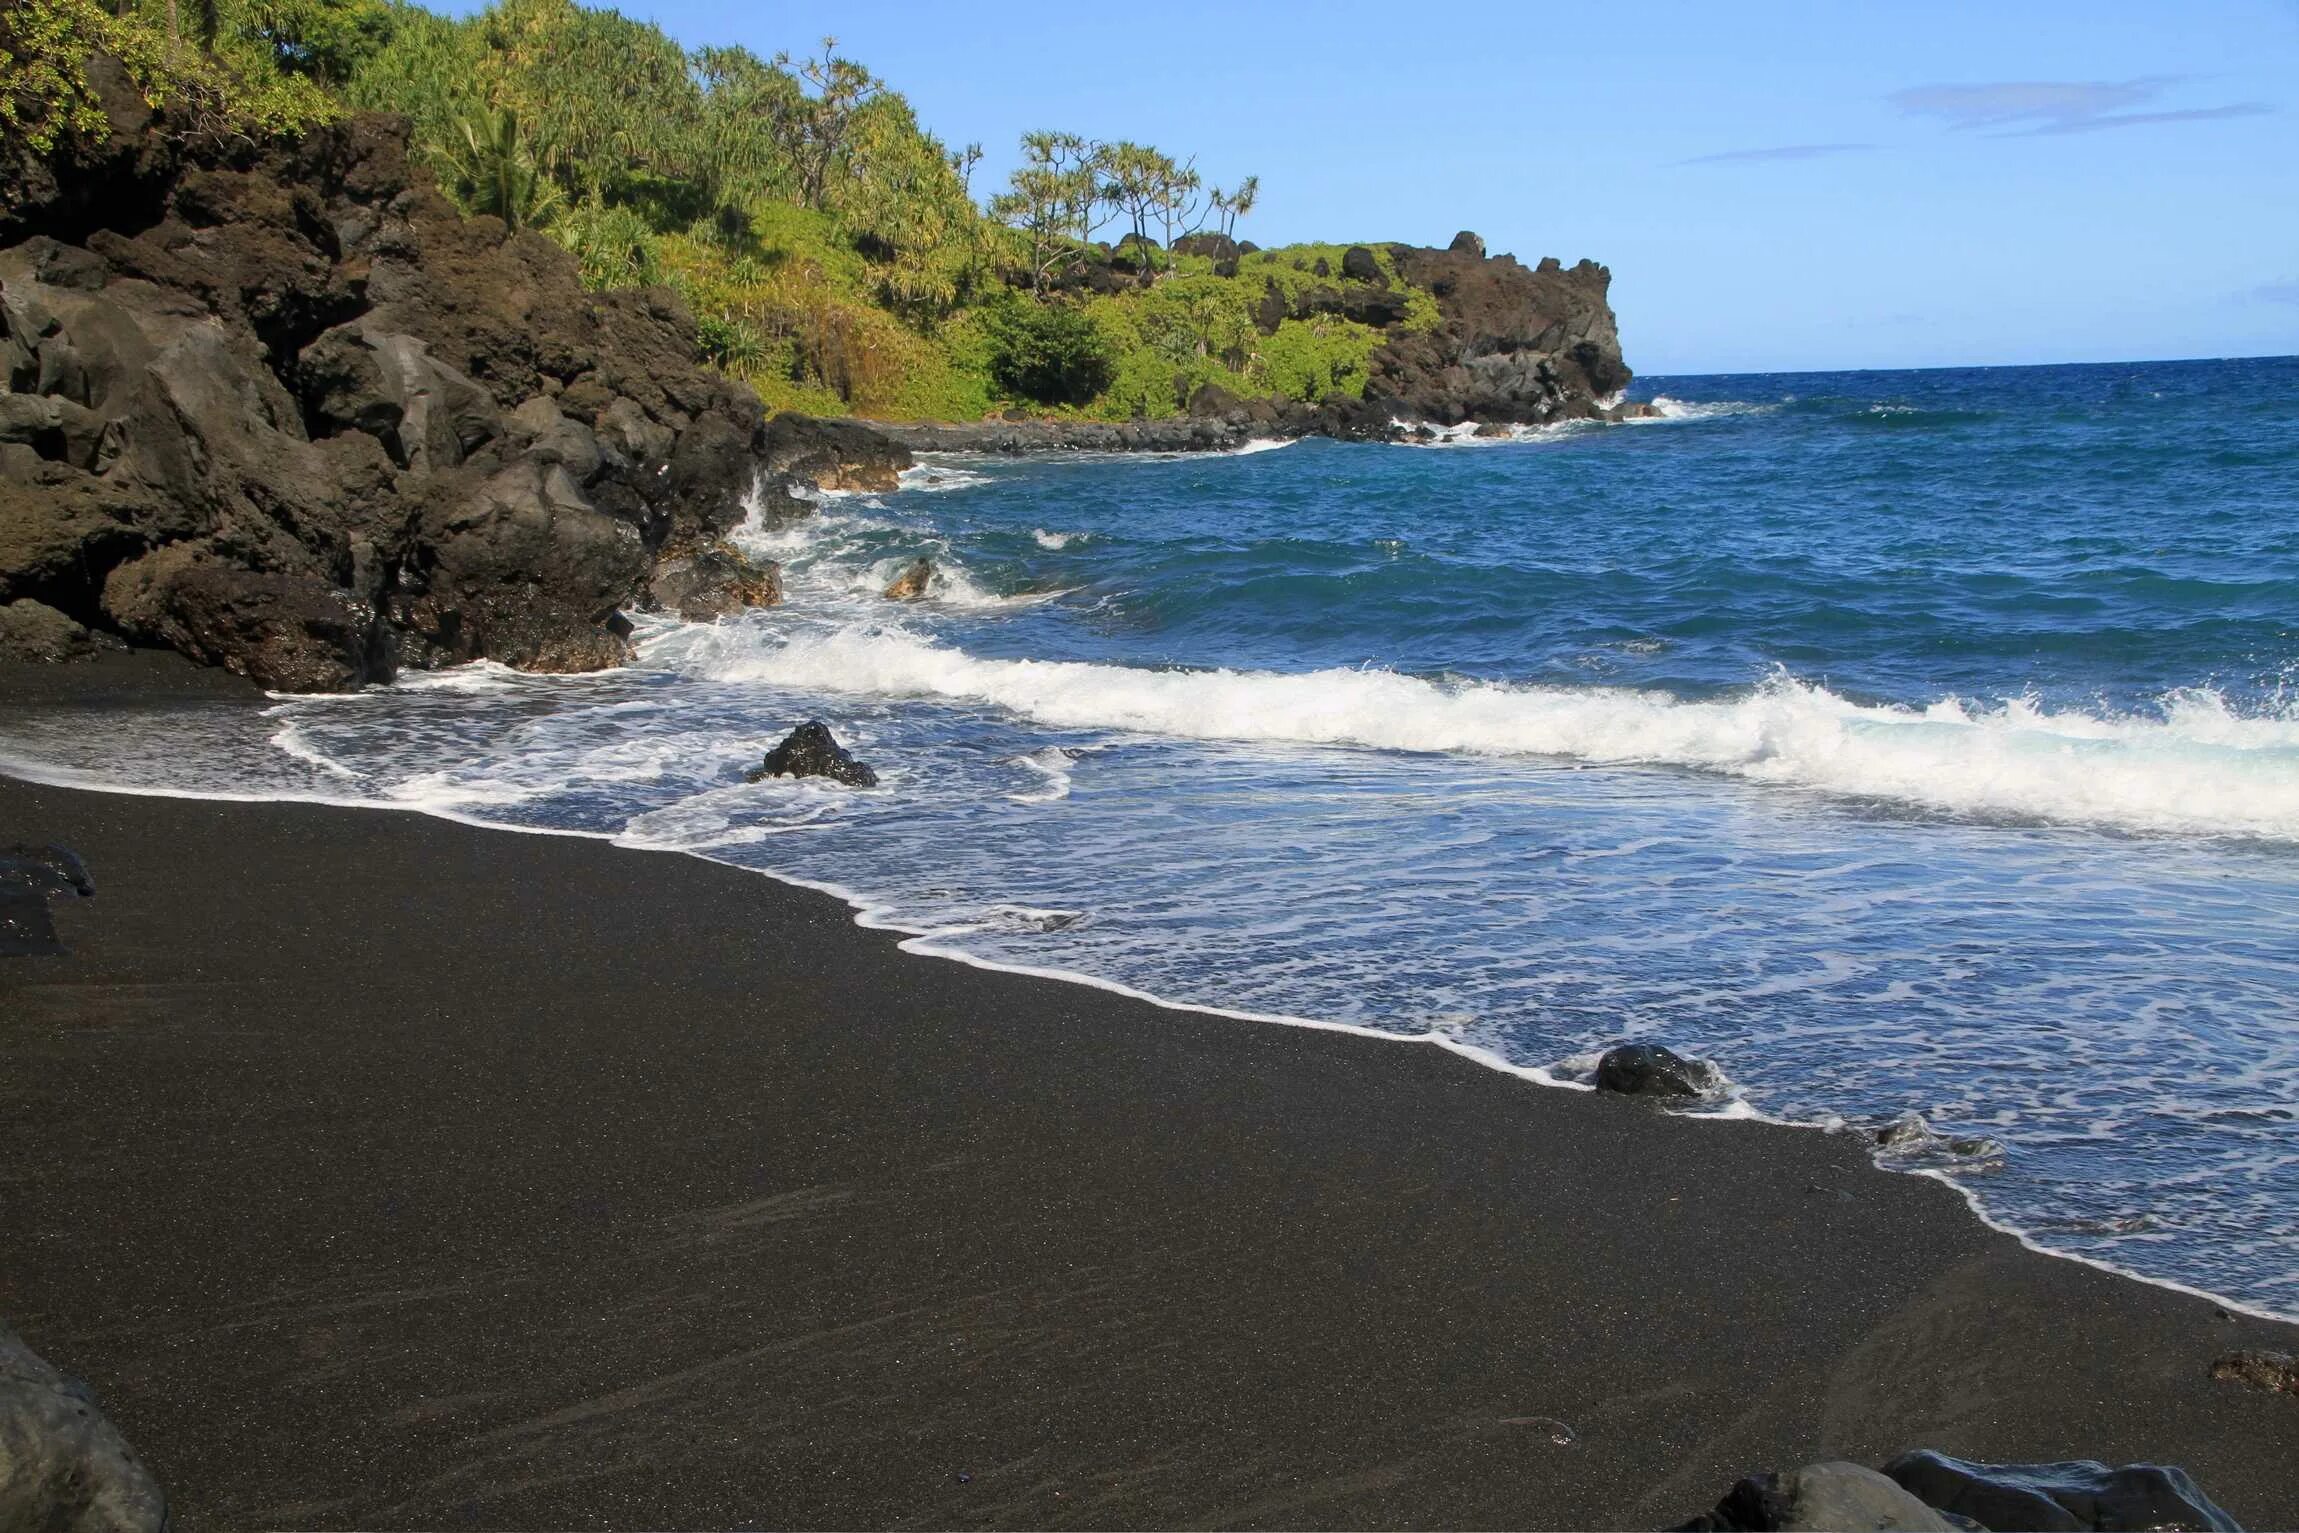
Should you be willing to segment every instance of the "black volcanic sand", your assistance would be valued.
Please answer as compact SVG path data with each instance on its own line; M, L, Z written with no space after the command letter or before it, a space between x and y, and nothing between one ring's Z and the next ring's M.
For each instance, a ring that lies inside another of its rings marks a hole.
M0 840L59 840L85 855L99 894L56 910L69 955L0 962L0 1309L50 1361L87 1379L175 1496L181 1527L1227 1525L1657 1527L1707 1508L1740 1473L1836 1456L1872 1463L1918 1444L1978 1458L2174 1461L2251 1527L2299 1526L2299 1401L2209 1380L2211 1358L2236 1345L2299 1349L2294 1331L2018 1247L1935 1181L1876 1172L1846 1137L1662 1116L1633 1103L1535 1087L1429 1048L1163 1010L1094 990L904 955L828 898L692 859L372 811L97 795L0 781ZM127 677L116 695L166 692L173 672L123 665L67 675Z

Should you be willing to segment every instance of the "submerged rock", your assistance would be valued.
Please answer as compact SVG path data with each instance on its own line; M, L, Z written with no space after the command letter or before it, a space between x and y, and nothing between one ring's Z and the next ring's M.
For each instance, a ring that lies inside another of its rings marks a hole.
M1604 1054L1596 1067L1595 1084L1598 1091L1634 1095L1696 1097L1708 1094L1721 1083L1721 1074L1706 1060L1687 1059L1660 1045L1631 1044L1615 1047Z
M1927 1449L1903 1454L1884 1466L1884 1474L1928 1505L1969 1519L1988 1529L2060 1533L2064 1530L2193 1530L2204 1533L2238 1529L2238 1523L2206 1497L2187 1474L2176 1467L2141 1464L2112 1467L2090 1460L2021 1465L1971 1463Z
M1998 1141L1983 1137L1943 1136L1934 1131L1922 1116L1911 1111L1874 1131L1879 1153L1900 1164L1971 1165L2004 1159L2005 1150Z
M2224 1354L2211 1364L2211 1376L2216 1380L2243 1384L2251 1387L2299 1396L2299 1358L2287 1353L2259 1351L2238 1351Z
M1881 1473L1848 1462L1824 1462L1780 1474L1767 1472L1749 1476L1735 1484L1712 1510L1679 1526L1687 1533L1774 1533L1778 1530L1832 1530L1836 1533L1884 1533L1884 1529L1947 1533L1961 1527Z
M771 777L825 777L852 787L876 787L879 778L872 768L850 756L821 721L810 721L797 727L779 744L767 753L760 767L747 774L746 781L755 783Z
M908 566L884 589L883 595L889 600L912 601L921 599L926 595L935 572L930 560L921 556Z
M139 1533L168 1527L167 1501L156 1480L101 1411L84 1385L65 1376L30 1350L10 1328L0 1324L0 1528L46 1530L50 1533Z

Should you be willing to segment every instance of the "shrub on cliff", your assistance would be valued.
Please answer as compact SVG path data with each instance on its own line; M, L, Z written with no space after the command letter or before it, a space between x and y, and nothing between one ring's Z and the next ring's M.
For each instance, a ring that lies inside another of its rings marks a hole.
M1049 405L1084 405L1110 386L1114 362L1102 331L1086 313L1066 305L1009 298L986 309L981 323L986 337L990 378L995 386L1013 397Z
M116 60L146 104L166 110L172 129L188 136L267 136L295 132L341 115L341 102L325 88L326 69L343 66L381 31L379 0L216 0L178 5L177 0L10 0L0 7L0 144L42 155L74 143L100 143L109 129L90 63L101 56Z

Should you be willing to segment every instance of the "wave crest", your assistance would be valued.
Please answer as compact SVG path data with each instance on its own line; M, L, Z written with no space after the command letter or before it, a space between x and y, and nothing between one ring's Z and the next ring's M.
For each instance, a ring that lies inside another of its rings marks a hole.
M2139 831L2299 840L2299 719L2238 716L2216 692L2196 689L2167 696L2153 716L2053 712L2026 698L1985 706L1950 697L1922 709L1859 704L1783 673L1739 698L1687 701L1657 692L1435 681L1374 669L1299 673L1155 670L1092 663L979 658L895 626L783 635L740 627L709 633L683 657L682 669L701 677L888 698L917 697L991 705L1055 728L1122 730L1184 738L1566 759L1597 764L1672 766L1951 813L2105 825Z

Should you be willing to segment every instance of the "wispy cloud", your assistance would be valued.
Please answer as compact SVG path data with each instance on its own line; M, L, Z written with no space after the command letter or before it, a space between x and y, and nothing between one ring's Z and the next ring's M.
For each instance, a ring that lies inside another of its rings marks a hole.
M1674 163L1681 165L1699 165L1806 160L1846 154L1872 151L1876 146L1864 143L1823 143L1791 145L1729 151L1698 156Z
M2295 305L2299 305L2299 279L2265 284L2255 289L2252 296L2256 299L2262 301Z
M1981 131L1997 137L2073 134L2150 125L2227 119L2267 114L2272 108L2260 102L2239 102L2201 108L2138 110L2156 101L2169 86L2179 83L2179 76L2148 76L2120 81L2062 82L2028 81L1959 85L1933 84L1900 90L1887 99L1905 114L1938 119L1955 131Z

